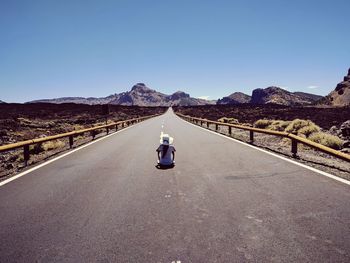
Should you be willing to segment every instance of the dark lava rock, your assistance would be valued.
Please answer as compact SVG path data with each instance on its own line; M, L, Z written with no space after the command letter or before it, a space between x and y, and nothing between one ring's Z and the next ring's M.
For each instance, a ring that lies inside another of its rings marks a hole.
M345 138L350 137L350 120L349 120L345 122L340 126L341 136Z

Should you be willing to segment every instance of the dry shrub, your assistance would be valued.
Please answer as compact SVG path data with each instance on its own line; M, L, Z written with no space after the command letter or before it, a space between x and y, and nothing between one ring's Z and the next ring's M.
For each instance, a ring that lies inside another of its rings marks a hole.
M19 154L21 155L17 155L17 157L16 161L19 162L24 162L24 158L23 154Z
M20 124L25 125L32 123L32 121L26 118L19 117L18 119L17 117L17 120Z
M78 124L74 124L73 126L73 130L76 131L83 130L85 127L82 125Z
M81 140L85 138L83 135L77 135L79 136L75 136L75 140L77 141Z
M323 132L317 132L312 134L311 134L309 138L308 139L312 141L323 145L337 150L341 149L343 143L341 139L336 136L331 135Z
M239 122L238 120L234 118L223 117L219 119L218 118L218 122L228 123L233 124L238 124Z
M266 128L274 122L273 120L261 119L259 121L258 119L255 123L254 121L254 127L259 128L265 129Z
M29 148L29 152L32 154L38 154L44 151L44 149L42 145L42 143L36 143L38 144L30 145Z
M290 122L288 126L286 127L285 132L301 135L303 135L306 137L313 133L313 132L317 132L321 130L320 129L316 124L309 120L296 119L291 122Z
M290 123L290 121L276 120L274 120L267 128L267 129L275 131L284 131L286 128Z
M320 127L316 125L313 123L308 126L305 126L298 131L298 134L301 134L307 136L305 137L309 137L311 134L315 133L320 132Z
M52 140L54 141L49 141L32 145L29 146L29 150L31 154L38 154L42 152L55 149L64 147L65 145L65 143L63 141L59 140Z
M42 147L45 151L50 150L51 150L64 147L65 145L65 143L63 141L59 140L56 140L52 141L44 142L42 145Z

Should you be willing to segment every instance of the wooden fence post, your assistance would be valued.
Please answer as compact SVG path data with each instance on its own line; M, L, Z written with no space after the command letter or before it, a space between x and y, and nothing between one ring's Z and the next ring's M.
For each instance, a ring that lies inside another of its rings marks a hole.
M74 141L73 140L73 135L70 135L69 137L69 141L70 149L72 149Z
M26 167L28 164L28 162L30 158L29 145L25 145L24 148L24 163Z
M92 130L91 133L92 139L94 140L96 135L96 131L94 130Z
M215 127L217 128L215 128L217 132L218 130L218 125L217 123Z
M250 143L253 143L254 141L254 135L253 131L250 130Z
M229 135L233 134L232 133L232 127L231 126L227 127L229 128Z
M207 127L209 130L210 124L207 120Z
M291 150L293 158L297 158L297 154L298 146L297 141L295 139L291 139L292 143Z

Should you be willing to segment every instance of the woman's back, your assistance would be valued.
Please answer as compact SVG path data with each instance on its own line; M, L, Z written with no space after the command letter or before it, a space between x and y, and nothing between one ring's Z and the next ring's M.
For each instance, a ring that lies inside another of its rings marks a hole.
M172 165L173 163L173 155L175 151L175 149L173 145L166 145L162 144L158 147L157 152L160 152L160 156L159 163L162 165Z

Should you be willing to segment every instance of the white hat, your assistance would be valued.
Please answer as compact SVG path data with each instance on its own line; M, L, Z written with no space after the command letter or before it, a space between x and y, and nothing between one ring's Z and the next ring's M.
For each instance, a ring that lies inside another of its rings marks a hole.
M161 133L160 139L160 143L166 145L172 144L173 142L173 138L171 137L167 134L165 134Z

